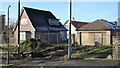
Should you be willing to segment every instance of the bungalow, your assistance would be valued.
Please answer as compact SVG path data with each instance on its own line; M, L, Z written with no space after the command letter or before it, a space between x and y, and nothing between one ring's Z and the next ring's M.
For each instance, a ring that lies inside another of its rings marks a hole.
M76 44L74 43L77 42L78 37L77 39L77 33L76 29L85 25L89 23L88 22L84 22L78 21L73 20L71 24L71 28L72 40L72 44ZM64 24L64 25L69 31L69 20L67 20ZM70 34L68 32L67 32L67 34ZM68 36L68 35L67 35L67 36Z
M112 45L113 43L114 37L116 33L116 32L120 31L120 27L116 25L118 24L116 23L108 22L108 21L101 19L99 19L95 21L82 27L77 29L78 33L79 31L80 36L79 39L80 37L80 42L81 44L79 45L93 45L91 46L98 45Z
M22 10L21 14L20 27L20 40L21 42L27 39L32 38L39 39L43 42L51 43L55 43L59 41L61 41L59 42L65 41L67 40L67 36L66 33L67 29L59 22L59 19L58 19L49 11L35 9L26 7L23 7ZM17 39L18 35L18 30L17 23L14 29L14 37L16 41L17 44L18 37Z

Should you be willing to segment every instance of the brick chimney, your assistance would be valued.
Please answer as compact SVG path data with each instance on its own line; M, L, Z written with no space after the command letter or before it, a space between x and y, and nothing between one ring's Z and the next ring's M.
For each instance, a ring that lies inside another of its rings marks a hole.
M4 32L5 20L5 15L2 15L2 29Z
M4 30L5 22L5 15L1 15L0 18L0 32L1 34Z

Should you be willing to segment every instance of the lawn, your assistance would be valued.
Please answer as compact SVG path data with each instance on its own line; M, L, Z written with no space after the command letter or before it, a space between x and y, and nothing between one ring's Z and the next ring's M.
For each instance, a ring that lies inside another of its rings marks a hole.
M71 58L73 59L77 59L92 60L97 60L106 59L108 55L111 55L112 53L112 46L86 46L84 47L79 45L76 47L72 47L72 53L70 54L72 54ZM53 47L52 50L51 48L47 54L52 56L49 58L54 58L52 59L56 58L63 59L65 55L66 57L67 53L67 50L68 52L67 47L68 46L55 46L57 47Z
M90 60L94 59L92 60L98 59L96 60L104 59L109 55L113 54L112 53L112 46L105 45L101 46L86 46L78 45L74 46L73 44L72 49L71 58L74 59L81 59ZM67 50L68 46L67 48L67 43L65 43L58 45L55 44L53 45L45 43L39 43L38 39L37 42L33 42L37 44L36 45L34 49L36 50L36 55L38 55L37 58L44 57L46 57L50 59L55 59L55 58L60 60L63 59L65 58L63 57L67 55L68 48ZM29 40L27 40L23 43L21 45L21 52L30 52L31 50L31 40L35 40L33 39ZM17 52L17 47L15 46L10 46L10 52ZM7 46L3 46L0 48L4 51L3 52L7 50Z
M82 47L84 46L79 46L79 48L78 46L76 50L73 50L72 57L72 58L76 58L89 59L103 59L107 58L107 56L112 54L112 46L88 46Z

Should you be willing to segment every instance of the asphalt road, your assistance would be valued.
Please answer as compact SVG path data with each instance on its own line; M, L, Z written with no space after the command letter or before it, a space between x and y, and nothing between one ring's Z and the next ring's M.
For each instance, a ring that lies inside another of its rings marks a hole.
M53 59L48 60L44 59L33 59L29 60L25 59L27 60L23 59L25 60L11 60L10 63L15 65L16 66L42 66L40 65L45 66L119 66L120 65L120 61L114 60L81 60L83 59L75 60L71 60L65 61Z
M120 66L120 61L114 60L81 60L83 59L75 60L71 60L65 61L53 59L47 60L48 59L43 59L37 58L39 59L35 59L27 60L29 59L15 60L10 60L10 64L13 64L13 66L9 67L9 68L120 68L120 67L119 64ZM2 67L3 68L8 68L8 67L4 67L6 66Z

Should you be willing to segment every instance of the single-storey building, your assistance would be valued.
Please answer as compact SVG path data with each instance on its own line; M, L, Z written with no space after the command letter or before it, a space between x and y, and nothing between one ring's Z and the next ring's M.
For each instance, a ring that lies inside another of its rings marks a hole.
M112 23L114 22L109 22L105 20L101 19L99 19L95 21L84 26L77 29L79 36L79 44L82 45L92 45L90 46L99 45L112 45L114 40L114 37L117 31L118 33L120 31L120 27L116 25L118 24L116 22Z

